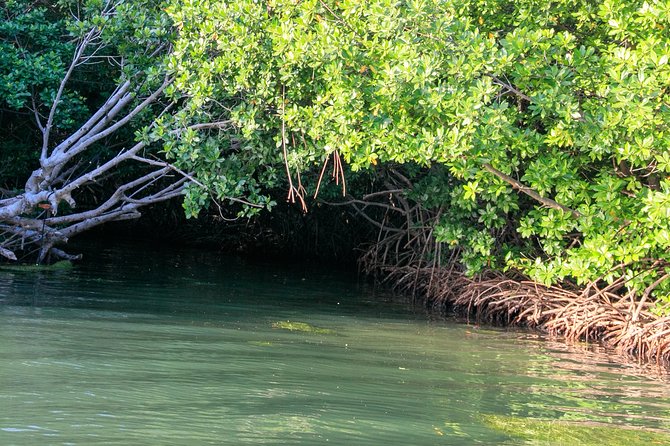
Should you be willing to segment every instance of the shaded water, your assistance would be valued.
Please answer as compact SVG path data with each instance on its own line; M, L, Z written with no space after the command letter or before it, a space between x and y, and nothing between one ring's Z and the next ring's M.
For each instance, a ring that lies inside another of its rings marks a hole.
M528 334L476 328L447 321L432 320L383 294L376 295L343 272L243 262L232 258L194 252L163 252L142 247L139 254L130 254L128 247L101 249L73 270L31 273L0 270L0 445L89 444L146 445L181 444L285 444L412 445L525 444L485 423L483 416L506 416L575 421L661 432L670 430L670 385L666 378L641 376L634 367L615 365L606 353L568 348ZM281 329L281 321L300 321L324 332Z

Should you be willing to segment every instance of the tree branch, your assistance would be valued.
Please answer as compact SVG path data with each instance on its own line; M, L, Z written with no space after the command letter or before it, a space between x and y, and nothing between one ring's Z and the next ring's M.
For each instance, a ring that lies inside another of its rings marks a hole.
M128 93L132 83L128 80L117 87L100 109L99 109L75 132L69 137L56 146L52 152L51 161L55 160L55 155L63 152L92 131L103 117L107 117L107 119L113 118L118 112L112 114L112 109L121 102L125 106L134 97ZM43 165L49 166L51 160L47 160Z
M46 123L42 126L42 133L43 137L40 161L46 161L48 154L48 148L50 133L52 127L54 118L66 85L90 42L99 31L95 27L94 29L89 30L77 46L75 54L69 67L61 81L49 113Z
M493 83L504 88L508 91L512 93L529 102L533 102L531 97L525 94L513 86L509 82L505 82L495 76L491 75Z
M369 222L375 226L379 228L384 231L399 233L405 233L406 231L401 229L389 227L373 219L360 209L358 207L354 202L351 205L357 213Z
M555 201L551 199L541 196L538 192L515 179L505 174L499 170L493 167L488 163L483 163L482 165L486 171L488 171L509 184L515 189L520 191L546 206L555 209L571 214L575 218L581 217L581 213Z
M82 152L92 144L110 135L126 124L149 105L154 103L172 81L170 78L166 78L162 85L155 91L134 108L125 115L124 117L107 128L82 141L66 151L67 155L71 158Z

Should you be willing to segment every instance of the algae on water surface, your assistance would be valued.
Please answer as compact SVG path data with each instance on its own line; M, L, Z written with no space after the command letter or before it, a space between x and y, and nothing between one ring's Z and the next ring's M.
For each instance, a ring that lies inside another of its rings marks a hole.
M492 415L482 415L483 423L493 429L517 439L524 440L525 444L548 446L604 446L665 445L670 444L670 433L667 434L653 431L646 431L610 426L553 420L549 420Z
M333 330L317 327L307 323L303 322L290 321L279 321L272 323L272 328L293 331L308 333L321 334L334 334Z

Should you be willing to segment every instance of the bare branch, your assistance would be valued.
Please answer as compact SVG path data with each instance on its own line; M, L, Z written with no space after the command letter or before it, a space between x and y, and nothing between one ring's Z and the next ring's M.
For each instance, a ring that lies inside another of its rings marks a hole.
M402 229L395 228L389 227L375 220L370 217L354 203L351 203L352 206L356 212L370 223L384 231L398 233L405 233L406 231Z
M42 122L42 118L39 113L37 105L35 101L35 98L33 94L31 97L32 106L32 110L34 115L35 121L39 130L43 133L45 132L45 128Z
M50 250L50 255L51 255L57 258L73 261L74 260L78 260L82 258L82 254L74 255L69 254L62 250L54 247L53 246Z
M233 120L222 120L224 121L219 121L207 123L201 123L191 125L187 128L195 130L214 129L220 129L225 130L233 128Z
M48 225L58 225L69 224L95 217L95 216L108 211L118 204L122 202L125 196L125 192L132 189L163 176L170 170L168 169L161 169L144 175L120 186L116 190L107 200L96 208L83 212L56 217L51 217L45 220ZM63 193L59 191L58 193Z
M256 208L261 209L264 207L261 205L250 202L249 201L234 197L225 197L222 199L227 200L233 202L239 203L244 205Z
M42 144L42 148L40 158L41 161L46 161L48 154L48 149L50 133L53 123L55 115L59 105L66 85L92 39L98 31L97 29L90 29L82 39L75 50L74 56L69 67L61 81L52 105L46 122L42 128L43 139Z
M166 78L162 85L133 109L127 113L124 117L105 129L96 133L90 137L82 141L66 151L67 154L70 158L75 156L82 152L92 144L110 135L122 127L148 106L156 101L158 97L162 94L165 89L173 80Z
M378 196L391 196L389 195L402 193L405 191L402 189L390 189L392 190L387 190L371 193L366 195L361 198L364 200L370 200L368 199L374 198Z
M105 116L111 119L115 117L116 113L111 113L117 104L123 103L122 108L129 103L133 96L128 93L131 86L131 81L127 81L118 86L102 107L95 112L88 121L69 137L55 147L52 153L51 159L42 164L49 167L50 161L55 163L55 155L63 152L73 145L80 139L92 132L98 122Z
M154 159L149 159L145 157L134 155L132 159L151 165L155 166L159 166L168 168L178 173L200 187L204 189L208 189L206 186L190 174L180 169L172 164L165 161Z
M102 174L117 166L124 161L130 158L146 146L146 142L139 142L129 149L121 153L100 166L71 182L58 191L62 195L69 194L76 189L90 182Z
M33 96L32 113L42 134L39 167L32 172L25 184L24 190L12 197L0 199L0 256L16 259L16 251L31 256L37 254L38 263L50 256L72 258L55 248L55 244L67 242L68 237L109 221L125 220L139 217L141 207L160 202L182 195L188 181L205 188L194 176L165 161L153 160L139 154L147 147L148 141L139 141L111 156L100 159L97 165L81 157L94 144L104 140L126 125L144 110L156 104L172 81L167 75L159 87L147 93L146 97L135 99L142 86L140 74L121 83L87 121L60 143L51 148L50 136L68 83L77 67L107 57L100 54L104 44L101 38L102 28L94 27L81 36L76 45L74 54L53 98L47 117L40 115L37 97ZM79 188L103 180L121 164L129 161L139 161L152 167L149 171L129 180L120 186L103 202L92 209L56 216L60 203L64 201L75 207L73 195ZM218 129L227 130L233 127L230 119L214 122L193 124L185 129L197 130ZM115 0L104 0L102 16L113 14L116 6ZM170 111L175 105L171 102L157 110L159 118ZM39 218L34 218L34 210L43 208ZM170 131L177 138L182 129ZM161 46L154 51L162 51L166 46ZM260 206L244 202L251 206Z
M356 199L351 198L347 200L340 202L333 202L321 201L325 204L333 206L345 206L355 204L363 205L363 209L368 206L374 206L401 213L406 214L406 210L384 203L377 202L371 201L367 201Z

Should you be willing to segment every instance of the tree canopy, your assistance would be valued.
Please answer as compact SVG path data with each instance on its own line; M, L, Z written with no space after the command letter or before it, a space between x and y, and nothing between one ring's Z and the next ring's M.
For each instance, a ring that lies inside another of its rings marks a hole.
M210 1L180 1L167 9L179 32L170 66L175 73L175 91L188 98L192 114L206 121L222 115L231 120L232 130L195 146L183 142L167 146L167 154L179 160L179 166L200 172L203 181L212 187L231 188L241 181L225 172L215 175L217 162L232 161L237 167L255 166L252 184L274 183L284 162L296 196L298 175L330 160L342 159L352 171L412 163L436 172L423 182L426 193L413 196L427 208L444 208L433 228L437 241L457 252L470 273L491 267L517 269L543 284L625 279L627 289L642 294L646 289L667 304L670 237L670 102L667 95L670 87L670 3L664 1L551 2L486 0L334 1ZM187 208L205 202L200 192L190 195Z
M336 0L207 0L108 2L84 2L88 8L112 12L71 20L62 12L84 4L66 0L51 8L26 0L11 0L2 8L6 18L0 27L0 89L3 107L31 117L48 130L35 133L41 150L14 150L35 143L35 138L2 148L28 165L59 145L43 142L73 133L128 81L138 102L152 96L152 104L132 115L136 137L130 157L186 176L168 196L184 193L185 212L192 217L211 202L234 204L232 216L249 216L276 204L270 190L286 186L289 200L305 203L308 195L317 192L328 163L342 187L346 178L364 171L380 177L390 170L399 182L364 194L390 197L385 209L392 212L410 201L431 219L407 222L440 247L422 252L423 258L455 257L470 275L489 268L517 270L540 283L621 283L622 292L659 302L658 311L668 311L670 300L670 99L670 2L663 0L556 1L549 3L532 0ZM82 78L73 77L59 95L73 54L91 29L97 38L114 45L90 46L84 57L102 56L117 62L111 72L85 63ZM97 97L83 88L91 77L104 80L106 94ZM363 190L342 190L348 203L360 200ZM20 121L15 116L2 126L13 130ZM23 214L41 203L33 199ZM367 217L384 229L387 223Z

